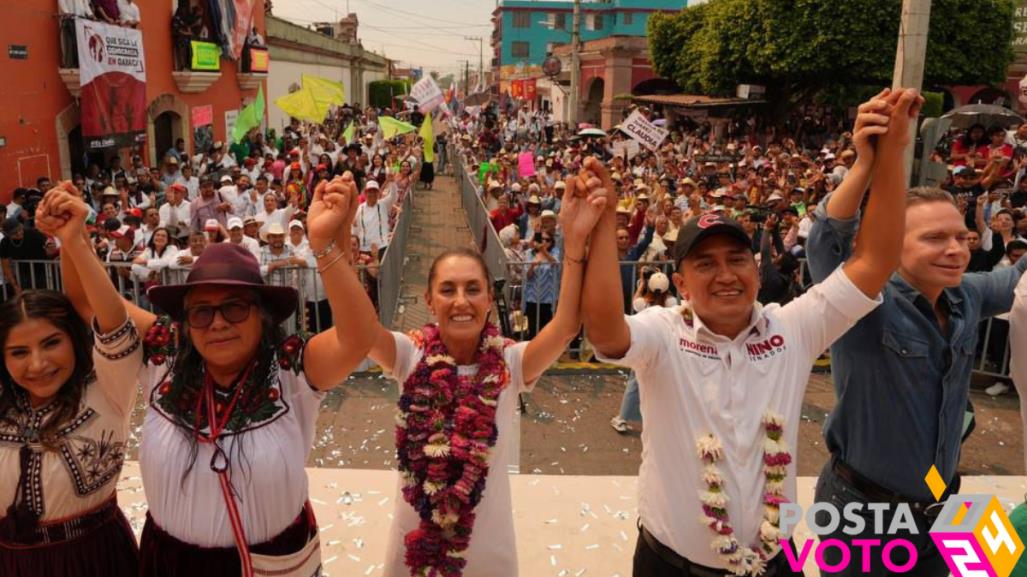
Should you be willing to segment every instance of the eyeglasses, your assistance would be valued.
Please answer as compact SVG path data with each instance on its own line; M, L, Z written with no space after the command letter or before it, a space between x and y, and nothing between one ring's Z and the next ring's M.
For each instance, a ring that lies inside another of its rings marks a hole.
M234 324L242 323L248 319L254 303L242 300L229 300L216 305L200 305L186 309L186 318L189 325L194 328L201 329L207 328L213 323L215 312L219 312L225 321Z

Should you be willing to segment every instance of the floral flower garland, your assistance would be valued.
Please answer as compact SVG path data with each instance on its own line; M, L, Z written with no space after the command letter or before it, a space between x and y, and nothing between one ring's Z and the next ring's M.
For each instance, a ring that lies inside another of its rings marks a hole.
M723 450L720 442L712 433L697 439L697 448L700 459L704 462L703 480L706 485L706 491L700 492L703 512L699 521L717 535L710 544L734 575L760 575L765 571L767 562L777 554L780 548L780 504L787 501L784 495L784 481L787 475L787 466L793 460L783 439L783 417L769 411L763 416L762 423L766 437L763 446L763 469L765 480L763 499L763 521L759 529L760 545L757 549L740 545L728 518L727 507L728 498L723 488L724 480L721 472L716 465L723 457Z
M426 577L460 577L466 564L463 554L469 545L475 518L474 510L482 497L488 473L490 453L496 442L498 433L495 421L498 398L510 377L503 357L507 343L494 325L488 324L483 332L478 357L478 374L468 378L458 376L456 361L448 353L436 325L426 326L421 333L411 335L416 345L423 350L423 357L403 386L397 420L396 441L404 498L420 515L420 525L405 536L405 562L414 575Z
M170 359L174 359L177 343L177 337L178 325L165 315L160 315L155 321L144 336L144 362L149 362L156 366L162 365Z

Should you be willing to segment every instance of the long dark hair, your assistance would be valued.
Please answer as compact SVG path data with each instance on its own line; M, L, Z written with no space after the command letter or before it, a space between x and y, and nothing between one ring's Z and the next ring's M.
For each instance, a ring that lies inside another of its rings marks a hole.
M186 319L181 319L182 329L180 333L178 349L171 368L172 375L171 388L188 391L190 399L202 397L205 378L206 362L191 340ZM275 323L271 315L262 305L258 294L254 293L255 303L261 315L261 337L256 354L256 365L250 377L249 383L258 383L272 377L277 368L275 361L275 348L286 339L280 324ZM198 453L197 434L194 423L185 423L190 428L179 427L190 446L190 462L181 479L182 484L193 468ZM235 445L236 456L240 457L246 462L241 435ZM238 383L237 386L246 386L246 383Z
M159 227L154 230L147 245L147 247L155 257L163 257L164 253L171 247L174 246L174 240L168 228L166 227ZM162 251L158 254L154 241L157 233L161 231L165 232L167 239L167 243Z
M28 290L0 305L0 348L5 348L11 330L19 324L31 319L45 320L67 335L72 342L75 358L75 366L70 377L59 390L54 401L56 411L42 428L40 436L44 445L51 447L57 430L76 415L86 386L90 383L93 370L92 347L92 332L86 323L82 321L71 302L64 294L47 290ZM24 391L7 371L6 363L0 363L0 420L13 424L17 406L17 397Z
M982 124L974 124L968 128L962 136L961 139L963 145L968 148L972 148L977 146L989 144L985 128ZM976 140L971 139L971 135L976 129L980 129L981 133L980 139Z

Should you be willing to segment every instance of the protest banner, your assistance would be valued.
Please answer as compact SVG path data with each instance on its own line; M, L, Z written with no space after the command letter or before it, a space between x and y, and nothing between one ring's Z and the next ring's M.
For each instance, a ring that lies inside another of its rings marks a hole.
M653 125L640 111L636 110L621 124L621 130L630 136L651 151L656 151L660 145L668 137L668 132L666 129Z
M93 151L131 146L146 139L146 74L142 32L138 30L77 18L75 23L80 66L79 71L81 88L80 103L82 134L86 150Z
M634 140L628 140L614 143L612 148L615 156L625 157L629 160L633 159L640 151L640 144Z
M444 96L441 90L435 82L430 76L426 76L412 86L410 95L418 104L419 111L424 114L428 114L444 102Z
M192 40L190 43L192 58L190 68L195 71L220 71L220 66L221 50L219 46L213 43L204 41Z
M534 156L531 151L520 152L518 156L518 173L520 178L529 178L535 176Z
M191 122L193 129L193 146L195 151L207 151L213 143L213 105L206 105L191 108Z

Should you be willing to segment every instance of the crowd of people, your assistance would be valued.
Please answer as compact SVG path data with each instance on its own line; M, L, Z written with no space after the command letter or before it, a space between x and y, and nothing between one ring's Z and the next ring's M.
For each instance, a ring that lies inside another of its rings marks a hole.
M376 110L339 109L321 125L290 124L280 136L258 134L190 156L178 142L158 166L93 165L75 179L18 192L7 211L0 251L10 294L0 306L0 504L0 574L97 576L314 575L320 571L319 534L305 470L321 401L369 357L400 384L395 434L399 475L384 566L386 575L517 576L518 564L508 469L519 393L528 391L583 331L599 358L631 369L644 428L634 576L802 574L787 563L790 532L781 525L781 504L797 500L795 455L803 396L813 362L830 346L838 402L824 430L831 457L817 483L817 501L885 516L886 535L867 522L862 533L831 535L847 545L908 539L915 547L865 559L875 576L912 559L919 575L947 575L948 567L927 531L938 512L922 477L934 467L947 487L942 499L958 493L963 420L981 320L1008 312L1014 350L1027 346L1027 258L973 273L969 226L1017 214L1010 194L995 209L938 188L908 188L903 157L923 99L915 90L885 90L861 106L851 133L832 134L824 124L795 138L738 125L722 139L700 127L675 129L669 145L625 159L623 138L576 139L539 115L473 110L454 117L433 161L413 134L385 140ZM446 251L430 264L424 298L434 321L407 335L381 325L358 262L373 270L417 181L428 187L451 153L481 183L483 201L513 263L522 263L520 298L537 319L519 343L489 320L497 298L485 257L470 248ZM149 513L138 545L115 499L132 410L140 390L147 401L138 456ZM37 261L57 254L62 293L28 284ZM313 298L330 317L308 332L282 323ZM909 505L914 528L894 510L870 511L873 502ZM274 282L277 275L309 268L310 282ZM142 283L146 300L125 298L125 282ZM1014 355L1014 381L1027 386L1021 355ZM182 279L155 274L173 266L188 272ZM22 258L31 241L41 259ZM1006 242L999 222L991 240ZM841 573L862 574L857 562Z
M96 253L106 262L119 292L147 308L146 289L184 278L206 247L220 242L244 246L257 259L269 284L298 286L307 310L304 326L317 330L332 326L324 289L314 272L315 259L308 240L306 218L313 191L319 183L349 171L361 191L353 228L354 260L373 302L377 303L379 269L404 204L417 183L429 186L434 173L423 160L423 148L415 136L405 135L385 140L377 127L377 110L345 107L325 123L314 125L294 121L277 137L253 133L231 146L219 141L195 155L188 154L182 139L162 155L157 166L146 166L139 154L132 155L126 166L116 154L103 165L94 162L71 179L90 208L88 227ZM0 209L4 224L0 244L0 287L5 295L12 296L27 288L57 288L60 274L44 263L59 254L59 242L33 228L34 210L50 181L41 177L33 189L15 189L10 203ZM352 141L347 141L343 129L353 123Z

